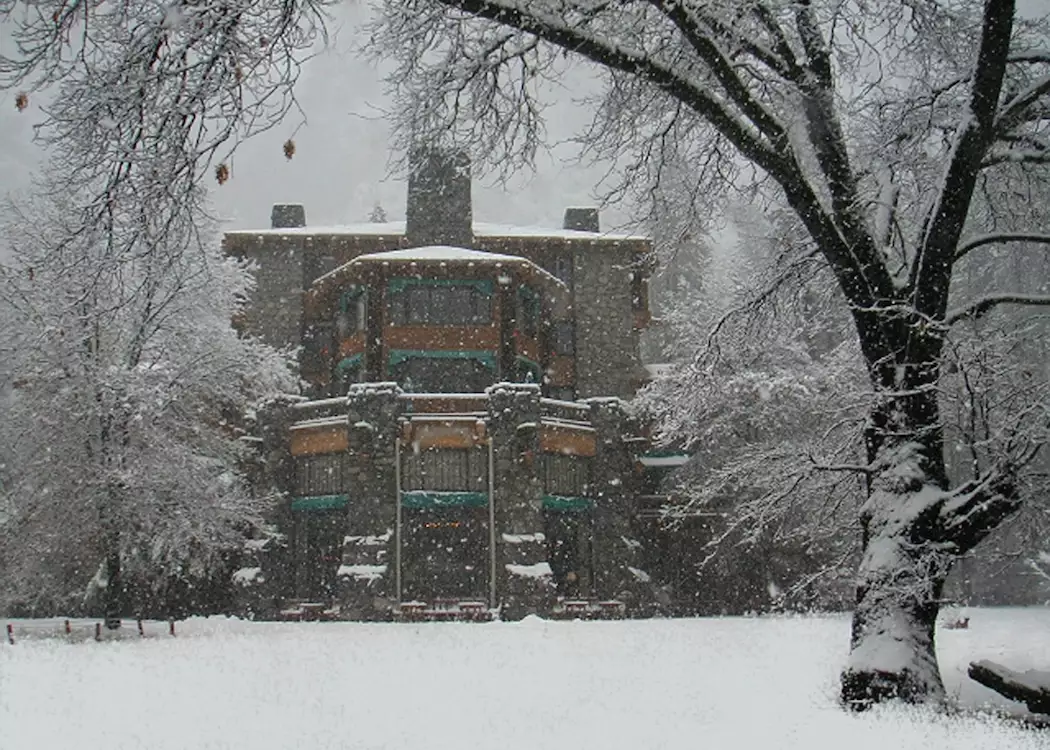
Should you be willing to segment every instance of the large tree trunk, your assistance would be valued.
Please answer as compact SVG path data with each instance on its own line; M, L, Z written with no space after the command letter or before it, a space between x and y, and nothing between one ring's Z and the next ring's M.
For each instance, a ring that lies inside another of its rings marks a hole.
M862 513L863 555L859 568L849 661L842 677L842 700L851 707L861 709L892 697L914 702L941 699L945 694L935 655L935 626L944 584L955 555L952 544L942 542L936 525L946 492L935 478L943 467L926 465L930 458L919 443L909 441L884 452L885 467L874 480L871 494Z
M919 360L873 369L873 380L886 397L873 411L868 438L868 464L876 473L869 475L869 496L861 512L862 558L859 566L849 661L842 677L842 700L858 710L891 698L914 702L943 699L944 691L935 653L935 627L945 581L958 549L943 536L940 513L947 496L948 481L943 452L943 436L938 399L940 340L924 337L911 345L927 352ZM905 361L909 347L906 338L899 347Z
M894 368L903 373L883 408L874 412L869 443L869 465L875 471L869 484L869 496L861 513L862 545L851 637L851 653L842 677L842 701L857 710L891 698L911 702L938 701L945 696L935 652L935 631L944 585L952 565L1020 506L1010 466L949 490L937 397L938 367L928 364L911 364Z

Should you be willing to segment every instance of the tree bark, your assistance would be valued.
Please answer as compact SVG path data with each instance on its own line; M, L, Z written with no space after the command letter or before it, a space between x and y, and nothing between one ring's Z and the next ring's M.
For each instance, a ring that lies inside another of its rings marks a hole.
M851 633L851 652L842 679L842 700L847 706L861 710L889 698L915 702L943 699L944 690L935 655L935 627L945 581L955 558L952 545L934 541L938 536L935 526L945 489L932 478L942 473L944 467L928 466L929 456L918 442L906 442L880 452L886 468L872 482L872 491L861 515L863 554L858 571L858 581Z

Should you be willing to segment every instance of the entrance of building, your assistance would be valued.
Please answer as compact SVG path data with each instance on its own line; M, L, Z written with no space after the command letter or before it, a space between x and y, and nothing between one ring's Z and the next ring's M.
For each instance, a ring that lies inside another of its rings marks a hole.
M419 601L432 602L443 599L487 601L489 546L488 513L485 507L457 506L453 507L403 508L402 522L403 544L401 552L402 572L402 601Z
M295 513L294 548L294 584L295 598L304 601L329 603L335 595L337 570L340 564L342 539L345 530L346 510L341 508L299 511Z

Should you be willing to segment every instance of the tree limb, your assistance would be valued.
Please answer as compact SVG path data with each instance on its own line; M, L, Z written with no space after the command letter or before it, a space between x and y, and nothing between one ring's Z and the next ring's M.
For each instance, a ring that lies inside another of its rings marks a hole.
M1050 235L1035 233L993 233L975 237L962 244L956 249L955 260L959 260L974 250L990 244L1013 243L1022 243L1045 244L1050 245Z
M944 319L945 325L950 326L966 318L979 318L997 306L1005 304L1036 306L1045 306L1050 305L1050 295L1032 295L1012 293L1003 293L985 295L962 307L947 312Z

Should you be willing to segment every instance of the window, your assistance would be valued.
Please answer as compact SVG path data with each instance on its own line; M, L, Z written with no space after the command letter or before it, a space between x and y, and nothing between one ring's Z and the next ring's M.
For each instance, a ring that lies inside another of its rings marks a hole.
M348 454L343 453L307 456L301 456L296 459L296 495L303 497L341 494L345 492L350 476Z
M488 325L492 320L491 282L486 281L445 282L438 280L393 279L390 284L390 320L395 325Z
M554 276L571 288L573 283L573 261L571 255L557 255L554 260L551 271Z
M548 495L557 495L573 497L588 497L590 478L590 459L585 457L572 456L553 453L544 453L542 464L544 493Z
M434 393L481 392L494 383L494 371L484 360L473 357L450 357L424 356L410 356L390 366L390 377L399 383L405 391L419 393Z
M367 305L367 293L365 289L355 286L343 293L340 299L340 310L336 317L335 328L337 335L341 338L345 338L355 333L365 331L366 327Z
M551 344L555 355L562 356L573 356L575 353L575 336L574 323L571 321L559 321L554 324L551 333Z
M541 310L541 301L539 295L533 290L526 286L519 286L518 291L518 328L524 335L535 338L538 334Z
M406 491L414 490L487 492L488 482L487 451L480 449L432 449L414 453L406 452L402 454L402 489Z

